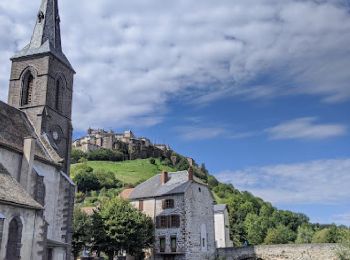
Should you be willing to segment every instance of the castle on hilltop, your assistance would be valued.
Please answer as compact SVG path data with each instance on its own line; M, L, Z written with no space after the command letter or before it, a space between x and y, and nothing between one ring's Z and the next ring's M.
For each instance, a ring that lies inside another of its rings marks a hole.
M117 133L113 131L106 131L102 129L94 129L88 128L87 135L78 139L73 142L73 148L80 150L84 152L89 152L104 148L105 149L117 150L124 154L126 160L143 159L152 157L157 158L159 157L170 158L173 152L169 146L165 144L153 144L148 138L142 137L136 137L131 130L125 131L122 133Z

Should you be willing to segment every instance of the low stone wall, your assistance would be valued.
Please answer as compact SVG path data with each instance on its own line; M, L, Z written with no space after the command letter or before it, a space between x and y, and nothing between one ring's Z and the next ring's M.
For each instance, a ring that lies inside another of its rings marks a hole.
M223 260L287 260L338 260L337 256L338 244L288 244L286 245L275 245L257 246L253 246L238 248L226 248L218 249L218 259Z

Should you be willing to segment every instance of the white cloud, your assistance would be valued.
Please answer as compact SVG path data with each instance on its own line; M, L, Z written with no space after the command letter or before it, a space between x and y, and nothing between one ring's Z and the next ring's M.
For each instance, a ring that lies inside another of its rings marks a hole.
M339 214L332 216L332 220L333 219L335 223L338 223L349 226L350 228L350 212L346 212L348 213Z
M270 136L271 139L321 139L335 137L340 136L346 134L347 130L346 126L339 124L329 124L317 123L317 118L311 117L304 118L299 118L292 120L284 122L278 125L268 129L266 131Z
M226 137L227 133L226 129L218 127L194 127L188 126L190 127L179 127L176 129L179 133L181 138L187 140L200 140L217 138L218 137L222 136Z
M273 203L280 204L340 204L349 202L350 198L350 191L349 187L350 179L350 158L342 159L322 160L293 164L285 164L269 166L248 168L243 170L235 171L226 171L216 174L219 180L231 183L240 190L247 190L260 197Z
M90 126L103 127L131 124L136 125L145 120L150 125L160 122L166 110L169 98L185 98L204 103L226 96L261 99L293 94L304 94L320 96L326 102L337 102L350 99L349 75L350 57L348 46L350 39L350 15L346 0L311 1L249 0L200 1L188 0L171 1L155 0L142 1L138 0L123 1L117 0L82 1L60 0L63 40L64 50L77 71L74 100L74 125L77 130ZM29 41L40 1L2 0L0 4L0 33L2 37L0 43L0 99L6 99L10 66L9 57ZM262 85L253 83L258 78L268 76L268 81Z

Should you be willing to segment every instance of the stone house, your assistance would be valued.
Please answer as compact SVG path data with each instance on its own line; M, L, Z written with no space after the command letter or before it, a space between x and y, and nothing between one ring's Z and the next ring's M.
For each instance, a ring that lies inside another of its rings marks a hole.
M219 248L224 248L233 247L233 243L230 238L230 231L229 218L227 206L224 204L220 204L218 205L214 205L214 215L215 231L215 235L216 247Z
M60 22L57 0L42 0L31 41L24 49L11 58L12 62L8 100L8 104L0 101L0 226L0 259L13 260L62 260L71 259L72 218L73 212L75 187L69 176L72 135L71 112L72 106L73 77L75 73L70 63L62 51L61 45Z
M151 178L133 189L125 191L122 195L130 200L133 206L137 208L154 219L155 227L155 245L153 249L153 255L154 259L172 259L176 260L185 259L214 259L216 250L215 244L214 215L213 207L214 201L212 194L207 185L203 183L193 175L192 168L188 171L183 171L172 173L164 172Z

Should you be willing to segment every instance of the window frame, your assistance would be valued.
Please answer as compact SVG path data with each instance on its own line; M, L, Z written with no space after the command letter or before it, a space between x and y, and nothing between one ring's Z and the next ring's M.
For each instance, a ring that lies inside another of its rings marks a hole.
M178 251L177 248L177 236L174 235L170 237L170 244L171 252L172 252L174 253ZM173 247L173 242L175 239L175 247Z
M159 252L164 253L166 250L166 238L165 236L161 236L160 238L159 236ZM162 242L164 242L164 247L162 247Z

